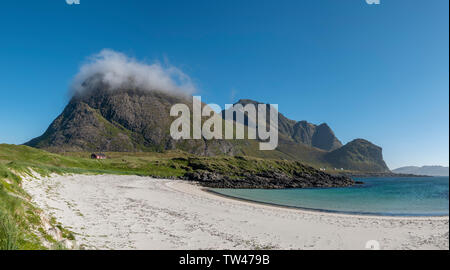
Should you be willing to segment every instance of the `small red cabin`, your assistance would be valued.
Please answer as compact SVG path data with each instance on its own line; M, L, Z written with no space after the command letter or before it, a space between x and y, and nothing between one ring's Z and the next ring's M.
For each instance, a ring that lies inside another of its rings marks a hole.
M101 153L95 153L91 154L91 159L106 159L106 155Z

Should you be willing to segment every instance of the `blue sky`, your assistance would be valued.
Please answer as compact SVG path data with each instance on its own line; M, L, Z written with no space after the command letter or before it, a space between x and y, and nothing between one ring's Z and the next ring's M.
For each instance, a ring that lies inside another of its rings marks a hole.
M43 133L50 123L63 109L69 99L68 86L85 59L107 47L144 61L166 61L182 70L193 79L204 101L223 105L244 98L279 104L279 110L289 118L329 124L344 143L356 138L365 138L383 147L384 156L390 169L405 165L449 165L449 2L445 0L381 0L381 5L367 5L364 0L306 0L278 1L256 0L167 0L163 1L81 0L81 5L67 5L64 0L15 1L5 0L0 8L0 143L20 144Z

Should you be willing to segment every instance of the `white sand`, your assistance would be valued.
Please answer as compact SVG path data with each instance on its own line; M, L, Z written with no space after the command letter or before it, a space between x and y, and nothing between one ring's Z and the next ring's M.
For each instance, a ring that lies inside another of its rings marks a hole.
M364 249L367 241L376 239L380 244L381 249L449 249L449 217L418 218L357 216L312 212L257 204L226 198L205 192L200 187L183 181L159 180L145 177L104 175L98 176L74 175L76 176L56 176L51 178L24 180L23 186L39 207L54 217L65 226L76 233L77 243L93 249L287 249Z

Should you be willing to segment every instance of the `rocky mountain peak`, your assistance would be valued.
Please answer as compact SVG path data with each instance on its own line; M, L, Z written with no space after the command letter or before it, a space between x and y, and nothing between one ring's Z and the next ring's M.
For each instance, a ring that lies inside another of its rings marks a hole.
M51 124L45 133L41 136L29 141L26 145L57 152L64 151L112 151L119 152L162 151L176 149L199 155L247 155L265 158L273 158L292 159L315 164L320 164L364 171L386 171L387 168L382 158L381 149L367 141L361 139L355 140L343 147L327 124L315 125L305 121L296 121L289 119L282 114L278 112L279 126L279 141L278 148L273 151L261 151L253 140L174 140L170 135L170 126L174 119L170 114L170 109L174 104L183 103L192 108L192 97L175 93L154 90L150 91L131 87L111 90L108 86L97 81L92 83L82 91L75 94L62 113ZM237 102L244 105L262 103L249 99L243 99Z

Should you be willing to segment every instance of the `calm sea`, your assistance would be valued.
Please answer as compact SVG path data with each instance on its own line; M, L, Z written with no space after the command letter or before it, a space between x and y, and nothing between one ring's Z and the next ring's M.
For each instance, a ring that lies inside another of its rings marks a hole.
M279 205L332 212L377 215L402 216L436 216L449 215L449 177L426 177L422 178L366 178L356 179L364 182L365 184L352 187L340 188L310 189L281 189L277 190L255 189L212 189L212 191L228 196L254 201Z

